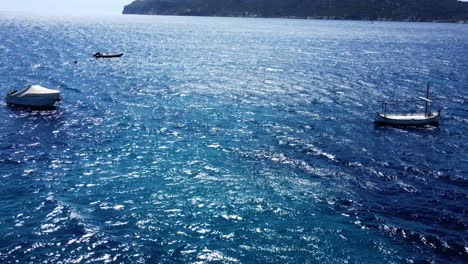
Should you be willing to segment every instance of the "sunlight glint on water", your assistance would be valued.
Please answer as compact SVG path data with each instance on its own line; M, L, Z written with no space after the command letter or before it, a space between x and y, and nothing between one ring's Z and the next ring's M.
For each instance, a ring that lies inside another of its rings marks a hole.
M0 81L2 94L34 84L61 89L64 100L55 111L40 112L1 106L0 111L0 175L2 179L0 197L0 261L21 263L99 261L165 263L210 262L271 263L418 263L426 261L460 263L467 259L466 195L468 168L467 139L468 29L464 24L402 23L265 19L124 16L102 19L85 19L1 16L0 21ZM426 81L433 81L433 93L444 109L440 128L418 129L376 128L372 123L373 113L381 108L378 101L384 98L409 98L423 94ZM113 60L95 60L90 56L97 52L125 52L124 58Z

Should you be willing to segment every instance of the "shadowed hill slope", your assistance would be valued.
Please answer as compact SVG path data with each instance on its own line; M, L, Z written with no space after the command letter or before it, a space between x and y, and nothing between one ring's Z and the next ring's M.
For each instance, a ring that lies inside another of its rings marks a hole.
M468 3L451 0L226 0L222 1L218 0L138 0L125 7L123 13L128 14L169 15L214 16L239 16L262 17L282 17L315 18L346 19L422 21L468 21Z

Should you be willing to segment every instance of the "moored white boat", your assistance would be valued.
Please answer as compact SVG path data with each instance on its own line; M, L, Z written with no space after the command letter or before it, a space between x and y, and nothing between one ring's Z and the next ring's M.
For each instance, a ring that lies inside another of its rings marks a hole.
M424 113L388 113L386 105L396 103L394 104L410 102L415 102L413 101L382 101L382 112L377 112L374 119L374 123L378 125L408 126L423 126L427 125L438 126L440 119L440 110L437 112L430 112L429 107L429 103L433 102L429 98L429 82L427 85L426 97L421 97L418 99L425 102Z
M399 114L390 114L376 113L374 121L377 124L382 124L400 126L419 126L430 125L437 126L439 122L440 118L440 112L431 112L426 117L425 113L421 113Z
M20 91L13 91L8 94L5 99L7 104L14 105L29 107L53 107L56 102L60 101L61 97L60 96L60 91L46 88L39 85L32 85L25 89Z

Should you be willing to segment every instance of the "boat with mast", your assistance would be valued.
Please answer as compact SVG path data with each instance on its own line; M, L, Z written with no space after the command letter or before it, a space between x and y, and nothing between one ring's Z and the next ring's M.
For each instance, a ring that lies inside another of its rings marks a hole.
M408 126L423 126L427 125L438 126L440 119L440 109L436 112L431 112L430 105L432 101L429 97L430 84L431 83L427 82L426 97L419 97L417 101L413 100L393 100L395 101L386 100L382 101L382 111L376 113L374 122L377 125ZM416 102L419 101L424 101L424 113L389 113L388 106L390 104L398 104L412 102Z

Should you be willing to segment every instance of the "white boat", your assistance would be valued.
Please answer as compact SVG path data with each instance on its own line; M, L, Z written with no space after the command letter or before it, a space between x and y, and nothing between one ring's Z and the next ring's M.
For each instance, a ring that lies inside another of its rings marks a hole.
M54 106L56 102L60 101L61 97L60 96L60 91L46 88L39 85L32 85L25 89L20 91L13 91L8 94L5 99L7 104L14 105L30 107L44 107L46 108Z
M423 113L388 113L387 108L387 104L394 104L412 102L416 101L383 101L382 108L382 112L377 112L375 116L374 123L378 125L408 126L423 126L427 125L438 126L440 118L440 110L436 112L431 112L429 108L429 104L433 101L429 99L429 82L427 85L426 97L419 97L418 99L425 102L425 109Z
M433 112L425 116L425 113L393 114L389 114L377 113L374 122L377 124L390 125L401 126L419 126L430 125L437 126L440 119L440 112Z

